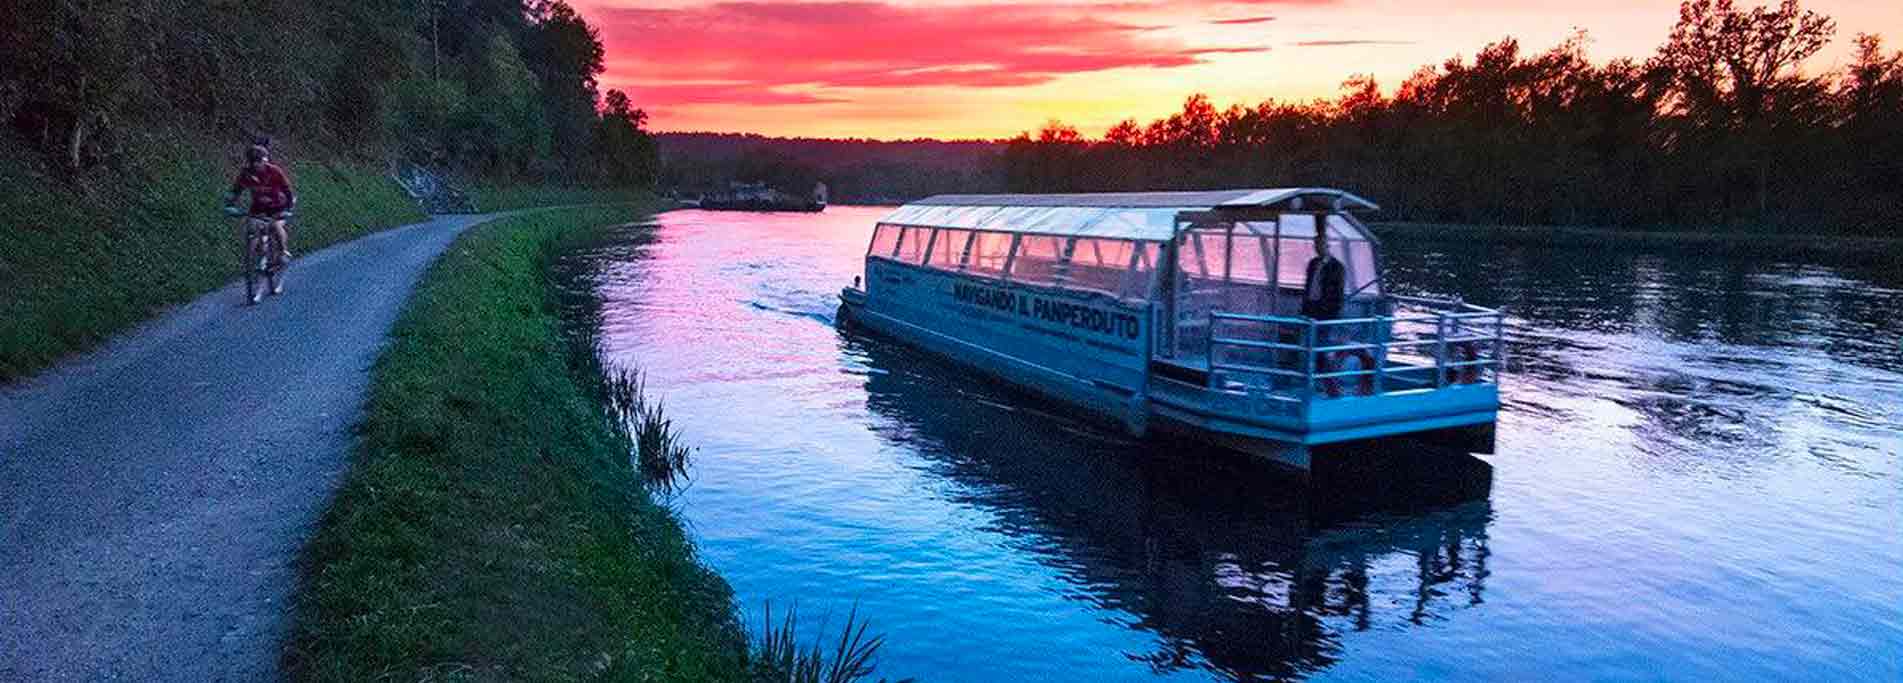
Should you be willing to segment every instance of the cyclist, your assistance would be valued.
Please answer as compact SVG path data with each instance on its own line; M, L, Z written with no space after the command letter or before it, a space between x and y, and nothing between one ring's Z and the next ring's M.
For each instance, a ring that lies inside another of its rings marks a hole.
M296 199L288 174L280 167L270 162L268 147L255 143L246 151L247 162L234 181L226 201L226 206L235 208L240 195L247 190L251 193L250 215L270 219L273 232L281 251L280 257L287 262L290 258L286 228L286 216L295 207Z

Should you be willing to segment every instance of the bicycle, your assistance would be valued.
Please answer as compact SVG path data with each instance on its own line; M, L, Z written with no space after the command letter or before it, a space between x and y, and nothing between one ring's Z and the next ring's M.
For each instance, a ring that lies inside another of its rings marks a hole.
M284 274L289 262L283 258L285 245L279 244L271 225L278 220L290 220L292 213L287 211L274 215L252 214L236 207L227 206L225 211L228 216L243 217L244 248L241 257L241 265L245 270L245 301L249 304L257 304L266 292L272 295L282 294Z

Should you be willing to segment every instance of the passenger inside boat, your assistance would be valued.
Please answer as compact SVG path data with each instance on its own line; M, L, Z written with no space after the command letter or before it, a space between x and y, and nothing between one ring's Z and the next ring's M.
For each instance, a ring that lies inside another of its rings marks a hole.
M1330 240L1326 230L1316 230L1313 245L1316 254L1307 265L1301 311L1303 316L1316 320L1335 320L1340 318L1346 294L1346 267L1330 250ZM1318 354L1316 360L1318 371L1325 374L1345 369L1371 369L1378 360L1366 349L1343 349ZM1332 347L1358 341L1352 326L1331 326L1318 329L1317 346ZM1341 396L1342 388L1338 378L1328 377L1322 381L1322 391L1329 396ZM1372 377L1362 376L1365 381L1357 384L1356 393L1364 394L1372 392Z
M1313 244L1316 256L1311 258L1305 269L1304 295L1302 302L1302 315L1319 320L1331 320L1340 316L1345 292L1345 266L1329 253L1329 241L1326 231L1317 230L1315 234Z

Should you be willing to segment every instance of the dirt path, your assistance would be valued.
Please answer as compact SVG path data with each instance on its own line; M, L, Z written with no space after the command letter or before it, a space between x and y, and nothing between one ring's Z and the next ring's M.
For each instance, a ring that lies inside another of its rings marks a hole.
M0 391L0 680L256 680L277 678L279 648L289 623L286 605L295 584L294 558L340 479L369 379L367 371L416 278L459 232L486 217L456 215L389 231L300 257L289 274L286 295L243 308L235 284L157 318L92 353Z

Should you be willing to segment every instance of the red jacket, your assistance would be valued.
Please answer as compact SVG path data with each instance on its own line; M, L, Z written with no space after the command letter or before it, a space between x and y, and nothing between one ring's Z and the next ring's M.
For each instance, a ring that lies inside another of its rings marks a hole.
M288 176L282 168L267 161L261 169L255 171L248 165L242 169L231 187L231 194L233 201L241 191L249 190L251 194L251 214L275 214L291 208L295 203L295 196Z

